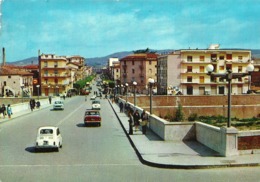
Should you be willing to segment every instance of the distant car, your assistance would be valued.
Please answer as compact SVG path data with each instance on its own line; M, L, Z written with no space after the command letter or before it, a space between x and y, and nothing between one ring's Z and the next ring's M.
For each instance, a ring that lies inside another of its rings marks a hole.
M90 100L95 100L96 99L96 95L92 95L94 96L91 96Z
M86 110L84 116L84 123L86 127L89 124L95 124L99 126L101 126L101 122L102 118L101 119L100 111L98 110Z
M53 105L53 110L64 110L64 101L60 100L59 101L55 101Z
M95 109L100 110L101 108L100 101L96 100L95 100L93 101L92 102L92 109L95 110Z
M43 126L38 129L36 143L35 147L35 151L39 151L37 150L41 149L52 148L57 150L55 151L59 151L59 148L62 148L62 139L60 131L58 127L54 126Z

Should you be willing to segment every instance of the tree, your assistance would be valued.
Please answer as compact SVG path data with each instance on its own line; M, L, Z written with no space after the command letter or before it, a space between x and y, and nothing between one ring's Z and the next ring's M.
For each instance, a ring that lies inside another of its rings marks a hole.
M175 121L183 121L184 120L184 116L182 108L182 106L179 102L178 104L178 107L176 111Z

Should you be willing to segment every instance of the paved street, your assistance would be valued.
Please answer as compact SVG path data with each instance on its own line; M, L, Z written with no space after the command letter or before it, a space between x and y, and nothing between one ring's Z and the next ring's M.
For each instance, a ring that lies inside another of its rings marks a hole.
M84 97L76 96L65 100L65 111L52 111L50 107L21 116L0 124L0 182L15 181L95 181L258 181L260 167L240 168L201 169L193 170L165 169L155 168L144 165L140 162L112 109L107 99L101 99L101 103L102 107L101 112L103 119L101 127L85 127L83 124L83 114L85 109L90 107L90 101L85 102ZM45 125L59 125L63 138L63 148L58 152L51 151L34 153L34 144L36 137L36 132L38 127Z

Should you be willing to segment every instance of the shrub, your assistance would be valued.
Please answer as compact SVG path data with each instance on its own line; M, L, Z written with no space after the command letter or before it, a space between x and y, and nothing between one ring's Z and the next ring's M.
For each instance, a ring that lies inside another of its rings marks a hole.
M196 113L191 114L188 118L188 121L193 121L197 120L198 117Z

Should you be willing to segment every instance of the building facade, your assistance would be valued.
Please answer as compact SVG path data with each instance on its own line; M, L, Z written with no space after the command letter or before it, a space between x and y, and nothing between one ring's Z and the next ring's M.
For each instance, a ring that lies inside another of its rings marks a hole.
M148 93L148 79L150 78L154 79L156 84L157 80L156 74L157 72L156 68L157 62L157 54L153 53L136 53L138 54L133 54L120 59L120 83L116 83L119 85L123 86L127 83L129 85L128 88L130 92L133 91L133 81L137 82L136 90L138 94L139 93L145 94Z
M207 75L206 67L208 64L212 64L214 68L214 73L225 73L229 70L232 70L233 73L246 73L246 69L247 65L251 62L251 50L242 50L216 49L192 50L180 50L179 53L181 61L180 68L181 72L180 76L181 80L181 84L180 89L184 95L205 95L209 94L212 95L216 95L227 94L228 90L227 81L221 78L212 78ZM248 77L237 79L232 79L232 94L241 94L246 93L249 89Z

